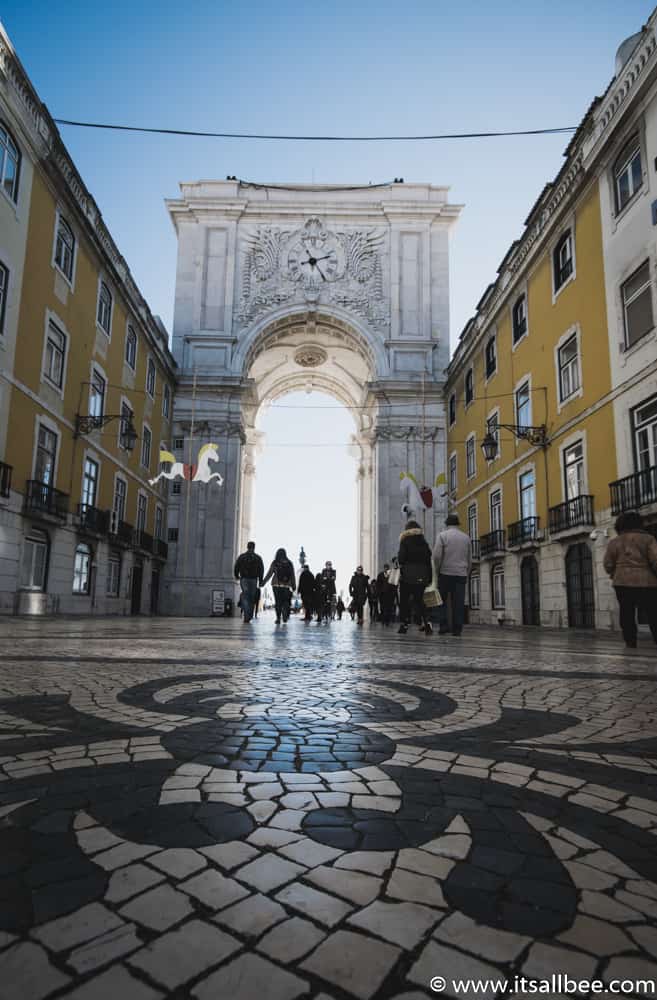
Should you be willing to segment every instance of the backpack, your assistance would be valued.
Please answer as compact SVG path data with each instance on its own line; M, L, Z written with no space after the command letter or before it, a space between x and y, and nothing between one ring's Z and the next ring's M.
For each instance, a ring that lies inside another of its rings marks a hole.
M275 571L278 585L286 586L291 586L292 582L293 570L292 566L289 560L284 560L275 562Z
M248 578L258 578L260 574L259 558L255 552L248 551L242 555L239 566L240 576Z

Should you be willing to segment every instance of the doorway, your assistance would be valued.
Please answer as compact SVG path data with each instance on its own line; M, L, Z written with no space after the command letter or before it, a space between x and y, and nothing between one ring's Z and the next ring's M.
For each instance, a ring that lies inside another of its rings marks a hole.
M136 560L133 566L132 573L131 602L131 615L139 615L141 612L141 599L143 575L143 565L141 561Z
M539 577L537 559L533 556L526 556L521 563L521 582L522 616L523 626L540 626L540 604Z
M568 615L568 623L570 628L593 628L595 624L593 569L591 552L586 543L582 542L569 547L565 560Z
M151 575L150 606L150 611L151 615L157 615L159 612L159 596L160 574L159 569L153 569Z

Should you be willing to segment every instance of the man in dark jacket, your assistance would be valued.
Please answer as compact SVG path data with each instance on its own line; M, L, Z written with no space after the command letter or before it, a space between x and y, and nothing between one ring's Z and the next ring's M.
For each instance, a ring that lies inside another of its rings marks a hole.
M304 621L308 622L311 621L315 602L315 580L309 566L305 564L299 578L298 589L303 605L305 614Z
M400 615L401 623L398 631L401 635L407 633L411 618L411 603L415 605L416 611L422 622L422 630L429 636L433 631L424 602L424 590L432 581L432 557L431 550L418 523L410 519L400 537L400 544L398 559L400 570Z
M264 567L263 560L255 551L255 543L251 541L247 543L247 550L238 557L234 569L235 578L240 581L241 593L241 605L244 617L244 622L250 622L253 617L258 588L261 587L264 574Z
M363 609L368 597L368 590L369 576L363 573L363 566L358 566L349 584L349 592L353 599L354 609L357 616L357 625L363 625Z
M390 565L386 563L382 571L378 574L377 581L377 589L380 613L382 622L384 626L389 626L393 618L397 594L397 588L389 581L390 571Z

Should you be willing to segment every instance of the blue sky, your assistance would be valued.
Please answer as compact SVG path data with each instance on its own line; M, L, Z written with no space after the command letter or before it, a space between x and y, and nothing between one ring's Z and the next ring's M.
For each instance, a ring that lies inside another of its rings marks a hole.
M622 40L642 27L653 7L644 0L572 0L445 3L441 0L365 0L316 4L193 0L183 7L169 0L116 0L110 5L44 0L7 0L0 16L31 79L54 117L187 129L323 134L387 134L520 129L578 124L594 95L604 91L613 75L615 51ZM162 200L177 195L179 181L235 175L248 180L279 182L382 182L396 177L451 186L451 199L466 206L453 236L451 258L451 339L454 344L541 189L559 168L568 136L376 144L285 143L144 136L61 127L62 136L151 308L171 327L174 294L176 239ZM292 462L303 465L304 450L285 449ZM293 442L299 414L292 414L286 436ZM353 484L353 462L341 489ZM331 438L333 424L320 432Z

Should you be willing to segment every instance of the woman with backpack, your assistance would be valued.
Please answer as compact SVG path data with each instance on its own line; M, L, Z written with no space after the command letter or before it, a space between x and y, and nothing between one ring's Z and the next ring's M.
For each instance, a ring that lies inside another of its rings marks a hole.
M400 621L399 634L406 634L411 620L411 604L415 605L416 612L422 623L421 629L429 636L434 631L428 619L427 609L424 603L424 592L432 579L432 557L431 550L418 523L413 520L409 520L400 536L400 544L398 558L400 573L399 598L400 608Z
M296 588L296 582L294 566L287 556L285 548L279 548L271 565L262 583L263 588L271 577L274 595L276 618L276 624L281 624L281 619L285 623L289 620L291 596Z

